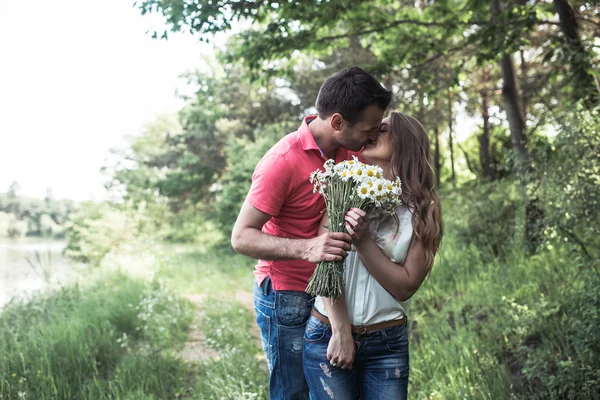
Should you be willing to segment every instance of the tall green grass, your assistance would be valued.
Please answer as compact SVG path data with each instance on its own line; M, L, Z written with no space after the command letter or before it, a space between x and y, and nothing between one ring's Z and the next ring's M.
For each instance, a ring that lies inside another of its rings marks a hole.
M249 332L250 325L255 323L250 313L242 306L238 302L214 298L209 298L205 303L202 325L207 339L207 345L219 351L220 357L204 364L199 368L200 373L195 390L199 398L216 400L225 399L268 399L268 374L265 360L258 358L263 352L256 344Z
M103 399L132 398L173 398L182 387L181 379L186 375L186 365L174 356L172 350L185 340L185 331L191 320L191 307L158 285L135 281L123 275L115 275L88 287L74 286L36 298L27 303L16 302L8 305L0 316L0 393L3 399Z
M228 250L202 250L193 245L175 245L171 244L164 246L159 257L156 277L181 293L200 293L217 297L223 293L233 294L237 290L252 291L253 273L254 260L235 254Z
M251 291L253 260L225 252L200 251L192 245L165 245L156 251L153 280L134 279L119 273L87 285L67 288L38 297L27 303L11 303L0 316L0 394L6 399L267 399L267 377L265 361L258 358L262 353L248 332L254 323L252 313L234 299L237 290ZM466 245L458 241L451 231L445 238L442 254L429 278L415 296L409 310L411 352L410 399L594 399L600 389L600 280L597 273L599 262L580 259L565 246L550 249L530 258L518 249L504 253L502 258L490 256L489 250ZM193 313L197 313L207 346L218 351L220 356L198 364L187 363L176 357L176 352L186 339ZM203 299L199 311L182 299L181 294L200 293Z
M522 398L559 399L563 398L592 399L600 392L600 299L600 282L592 266L581 262L565 249L555 248L533 257L526 257L520 250L506 254L503 261L491 260L489 256L472 247L466 247L447 236L441 259L435 266L430 278L415 296L408 315L411 322L411 360L412 370L410 392L414 399L497 399Z

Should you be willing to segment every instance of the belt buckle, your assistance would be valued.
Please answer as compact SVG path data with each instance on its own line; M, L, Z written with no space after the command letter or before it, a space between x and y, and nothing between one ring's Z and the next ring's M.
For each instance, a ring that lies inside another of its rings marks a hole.
M363 335L367 333L367 326L363 324L356 326L361 329L362 329L362 332L358 332L358 336Z
M357 336L356 334L355 342L356 346L359 346L360 344L361 337L367 333L367 329L366 325L362 324L355 327L358 328L362 329L362 332L356 332Z

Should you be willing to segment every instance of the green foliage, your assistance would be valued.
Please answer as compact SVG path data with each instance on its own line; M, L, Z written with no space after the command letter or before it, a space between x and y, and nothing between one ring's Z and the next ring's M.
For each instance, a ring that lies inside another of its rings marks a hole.
M494 173L494 179L501 179L511 176L514 169L514 165L511 148L512 148L510 133L507 129L500 125L496 125L491 128L490 136L492 161L493 161L492 169ZM488 180L484 173L480 152L480 137L483 133L480 127L467 139L458 145L459 149L468 161L467 169L478 178L484 181Z
M210 217L210 215L213 211L207 207L188 207L176 213L167 213L165 224L158 233L161 238L171 243L195 243L207 247L211 247L216 246L223 241L222 234Z
M168 350L180 344L185 337L183 330L189 325L191 318L189 305L158 286L137 282L118 274L86 287L73 287L38 297L27 303L13 302L5 308L0 316L0 395L7 399L27 398L38 399L64 398L97 399L122 398L135 392L142 393L149 398L172 398L179 388L184 371L182 362L170 356Z
M112 178L107 187L135 207L143 204L150 219L163 228L163 237L171 241L194 242L207 237L206 233L212 229L215 222L223 234L217 234L212 242L228 240L231 228L243 199L240 193L248 187L249 178L256 164L269 145L296 128L300 121L301 106L287 87L288 83L267 79L266 87L247 81L245 70L238 64L215 65L210 72L189 74L188 79L197 89L195 95L178 115L179 121L170 116L160 116L145 128L140 136L132 138L127 148L112 152L118 157L112 165L105 166L104 171ZM250 158L239 158L239 153L248 144ZM94 259L102 258L103 250ZM76 226L84 221L77 219Z
M236 217L247 192L254 167L266 150L285 134L297 128L299 117L313 105L318 87L329 74L353 64L372 72L395 93L394 106L419 118L429 130L442 132L449 124L447 111L436 106L448 86L455 88L455 103L464 103L468 115L479 118L484 96L491 126L491 144L496 176L463 183L452 192L442 178L446 236L441 258L411 307L411 392L416 399L592 398L599 390L598 264L600 228L597 216L599 192L599 114L586 103L567 107L565 99L580 92L586 74L575 74L582 64L596 65L589 42L594 24L580 24L583 48L573 49L553 20L556 14L549 2L505 7L499 23L490 23L489 1L408 3L386 1L298 2L241 2L231 1L149 0L136 2L142 13L160 12L175 29L206 35L230 28L233 21L248 19L255 24L235 37L210 72L188 74L197 91L177 117L161 116L118 153L118 164L105 168L113 180L108 186L123 196L123 204L86 204L68 225L68 256L96 265L112 252L131 251L131 245L148 238L167 242L154 271L157 277L182 291L207 294L202 322L209 345L221 352L221 357L196 367L186 366L161 350L181 341L186 323L169 323L170 314L184 315L184 310L159 294L133 298L101 287L76 298L72 303L47 304L59 311L18 322L38 309L21 308L3 314L0 328L21 327L2 338L11 362L0 365L0 392L10 398L27 386L28 393L60 397L153 399L192 396L203 398L265 398L267 373L255 356L260 352L246 333L252 317L235 302L213 299L240 289L249 291L253 261L213 247L228 241ZM516 66L527 118L527 149L536 172L523 190L517 181L501 98L502 87L496 61L505 51L521 53ZM0 202L0 234L22 235L27 232L59 236L65 219L38 206L15 202L17 185ZM537 255L527 256L521 251L525 220L524 189L537 195L542 211L539 222L545 231L545 245ZM477 132L459 146L470 166L463 179L482 178ZM13 375L1 375L8 367L15 369L33 356L50 383L31 375L24 366ZM582 18L594 22L596 6L586 2L574 5ZM66 324L34 336L44 317L45 323ZM93 320L64 320L65 315L83 319L82 303ZM104 304L88 307L92 298ZM46 303L32 303L45 312ZM81 345L83 336L94 343ZM28 345L14 345L24 337ZM441 154L449 153L442 142Z
M111 178L105 185L108 190L118 193L127 201L132 201L136 206L138 202L154 203L164 202L164 198L160 198L159 183L164 179L165 171L158 167L156 161L165 158L165 143L168 138L180 135L182 130L176 115L163 114L157 116L155 120L146 124L139 136L128 137L128 146L123 149L112 149L111 152L115 159L112 163L103 166L101 171Z
M584 272L581 280L575 283L565 294L565 298L551 302L544 301L536 305L531 329L523 344L517 351L517 357L525 360L522 371L525 381L531 386L533 393L532 398L539 399L575 398L592 399L600 392L600 334L598 329L600 325L600 302L597 295L600 290L600 280L597 273ZM580 265L587 270L592 265Z
M441 197L445 199L444 220L445 224L461 243L483 250L483 254L488 254L494 259L503 258L515 247L520 247L518 237L520 224L519 216L522 212L523 202L518 183L508 180L501 182L487 183L474 181L453 192L447 191L443 192Z
M231 138L226 149L227 166L222 176L217 183L219 187L215 201L215 219L224 237L228 242L231 235L231 230L247 194L250 188L252 175L256 165L269 148L284 136L298 128L292 123L284 123L269 124L259 128L253 134L255 141L247 138Z
M78 213L72 217L66 228L66 233L68 242L64 254L74 260L98 266L109 252L118 251L142 238L157 227L157 221L152 219L145 209L146 203L141 201L135 209L131 205L118 205L106 202L102 203L87 202L82 204Z
M28 225L27 221L19 220L14 214L10 213L0 212L0 237L11 237L9 238L23 237L27 234L28 230Z
M600 222L597 216L600 208L600 165L598 157L600 149L600 110L582 110L576 108L557 115L556 121L559 131L550 148L540 157L543 168L542 188L541 192L544 200L546 216L546 236L551 245L560 242L570 242L589 259L597 259L600 255Z
M411 330L411 392L416 399L460 399L465 398L492 399L508 398L527 399L557 399L562 398L593 399L599 385L598 332L599 325L597 292L599 281L594 264L575 264L566 248L561 248L533 257L526 257L520 249L508 250L503 261L490 257L488 249L473 246L467 247L457 240L450 225L440 256L430 278L414 297L409 318Z
M18 196L18 185L15 181L7 193L0 193L0 237L20 237L29 236L55 238L60 238L64 237L64 227L70 215L76 211L77 207L74 201L66 200L57 200L52 197L50 189L48 195L44 200L40 199Z

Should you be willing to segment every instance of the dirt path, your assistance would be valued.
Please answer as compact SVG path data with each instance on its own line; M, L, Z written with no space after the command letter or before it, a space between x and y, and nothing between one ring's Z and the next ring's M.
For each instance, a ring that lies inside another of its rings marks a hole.
M201 362L213 359L219 359L219 352L206 346L206 339L203 333L201 322L201 313L197 311L188 334L188 339L178 354L184 360L190 362ZM254 315L255 315L252 293L239 290L235 292L235 299ZM183 296L188 300L194 304L199 310L206 298L206 294L189 294ZM255 344L258 348L262 348L259 329L255 322L250 325L249 332ZM262 353L262 351L257 358L267 361Z
M203 333L201 322L200 313L196 312L188 334L188 339L178 354L182 359L188 362L201 362L213 359L218 359L219 355L217 351L206 346L205 343L206 339ZM190 294L183 296L190 301L199 309L206 297L204 294Z

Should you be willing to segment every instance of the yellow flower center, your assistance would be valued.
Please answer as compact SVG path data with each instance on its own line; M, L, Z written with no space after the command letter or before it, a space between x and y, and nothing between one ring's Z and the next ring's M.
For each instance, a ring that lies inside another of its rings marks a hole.
M361 190L361 194L365 195L367 194L367 190L366 188L362 188Z

